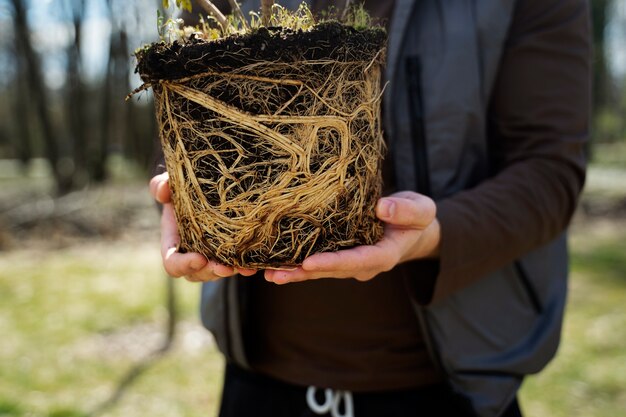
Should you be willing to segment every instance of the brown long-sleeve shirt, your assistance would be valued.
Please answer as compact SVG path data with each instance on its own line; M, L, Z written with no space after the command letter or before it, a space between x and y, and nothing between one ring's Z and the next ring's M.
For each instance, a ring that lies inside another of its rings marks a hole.
M578 0L523 0L518 3L489 107L489 127L492 158L496 176L475 187L438 203L438 217L442 226L440 271L433 295L434 302L467 285L489 272L508 263L530 250L553 239L566 227L576 207L578 196L584 184L585 172L584 144L588 138L590 106L590 46L587 2Z
M476 187L438 202L438 216L442 232L439 262L409 262L367 283L328 279L279 287L260 280L251 281L253 289L248 346L253 367L259 371L296 384L308 384L360 391L413 388L439 381L429 358L406 290L400 277L408 271L415 286L417 299L424 304L434 303L479 279L487 273L505 265L530 250L556 237L568 225L584 181L583 144L587 138L589 115L590 42L587 3L583 0L520 0L517 5L489 106L489 138L493 176ZM375 16L381 17L382 2L365 1ZM325 2L318 0L313 7L319 11Z

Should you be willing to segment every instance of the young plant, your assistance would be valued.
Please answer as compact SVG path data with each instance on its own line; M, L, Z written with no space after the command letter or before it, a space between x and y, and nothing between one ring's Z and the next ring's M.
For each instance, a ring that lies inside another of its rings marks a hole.
M229 24L225 16L221 12L211 1L207 0L198 0L198 2L202 8L209 13L215 18L222 28L225 33L229 33ZM191 13L192 7L191 0L175 0L176 6ZM164 8L169 8L169 0L162 0ZM234 0L230 4L235 3Z
M341 21L342 20L346 25L351 26L358 30L364 30L372 27L373 25L372 19L362 3L360 3L357 5L349 5L350 1L344 10Z
M165 21L163 16L158 9L157 12L157 28L159 36L161 41L170 43L174 40L182 37L184 33L183 24L184 26L184 21L181 19L175 19L169 18Z
M175 0L176 6L190 12L192 11L192 7L191 0ZM169 8L169 0L163 0L162 3L164 8L167 9Z
M261 0L261 14L250 12L250 21L245 17L238 3L234 0L229 0L232 13L226 17L210 0L198 0L198 4L208 13L209 20L214 20L221 31L222 38L231 34L246 32L261 26L268 27L272 26L283 27L295 30L309 30L316 23L311 11L304 2L294 11L290 11L271 0ZM181 26L179 20L168 19L165 23L163 16L159 14L158 19L159 34L162 40L179 38L181 34L186 33ZM215 39L215 31L207 21L201 18L201 24L198 29L202 32L205 39ZM175 0L176 6L187 11L192 12L191 0ZM170 0L163 0L163 7L169 8Z

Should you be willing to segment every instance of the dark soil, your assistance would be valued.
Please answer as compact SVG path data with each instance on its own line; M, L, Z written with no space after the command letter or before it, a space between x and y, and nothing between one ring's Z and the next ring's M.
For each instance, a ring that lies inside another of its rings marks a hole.
M225 72L258 62L296 62L304 60L317 60L328 59L344 62L356 60L361 61L372 60L386 43L386 31L380 27L363 30L358 30L334 21L319 23L313 30L305 32L273 27L268 28L262 27L249 34L229 37L215 41L211 41L195 38L182 42L178 41L168 44L162 42L153 44L137 52L138 65L136 69L145 83L154 83L160 80L172 80L210 71Z

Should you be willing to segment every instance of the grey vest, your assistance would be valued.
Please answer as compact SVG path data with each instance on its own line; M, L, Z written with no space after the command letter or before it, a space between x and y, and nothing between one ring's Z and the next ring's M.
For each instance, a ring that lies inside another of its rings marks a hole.
M385 130L396 169L398 188L428 193L437 200L477 184L488 176L486 110L515 4L515 0L396 0L388 46L387 79L392 80L385 93ZM558 345L565 302L567 279L567 252L564 235L429 308L415 306L424 328L424 334L432 347L432 354L455 390L469 398L480 417L497 417L516 394L524 375L540 371L554 354ZM217 343L229 360L247 366L241 331L242 307L246 305L239 290L239 280L235 278L203 284L201 310L203 323L215 335ZM291 8L300 1L287 1L280 3Z

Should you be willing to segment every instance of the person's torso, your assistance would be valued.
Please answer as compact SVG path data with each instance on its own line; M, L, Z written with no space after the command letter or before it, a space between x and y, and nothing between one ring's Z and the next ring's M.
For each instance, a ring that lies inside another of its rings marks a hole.
M325 279L279 286L261 281L253 281L249 285L250 296L248 336L248 350L252 369L296 384L324 386L355 391L370 391L414 388L440 381L424 344L418 322L402 279L391 273L366 283L349 280ZM394 1L384 2L364 1L364 6L376 20L384 24L390 21ZM328 1L316 0L311 6L317 15L332 6L340 10L344 5ZM389 188L393 179L389 177L385 181Z

